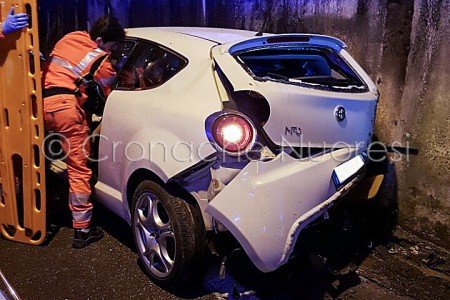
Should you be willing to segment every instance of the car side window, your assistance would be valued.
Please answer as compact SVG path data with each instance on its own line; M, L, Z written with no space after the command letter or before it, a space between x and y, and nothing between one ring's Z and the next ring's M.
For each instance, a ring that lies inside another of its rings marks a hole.
M116 89L129 90L142 90L155 88L165 83L183 68L185 67L187 63L185 59L170 51L165 49L158 45L146 42L139 42L133 50L131 55L126 61L118 76L115 87Z

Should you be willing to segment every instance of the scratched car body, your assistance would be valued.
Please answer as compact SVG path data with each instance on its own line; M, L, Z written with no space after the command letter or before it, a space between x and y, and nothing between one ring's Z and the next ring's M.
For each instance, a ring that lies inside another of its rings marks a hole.
M343 42L333 37L304 34L259 34L250 31L204 28L129 28L127 39L111 57L120 70L113 92L109 96L103 115L96 193L101 202L131 225L139 256L149 276L160 285L179 285L196 269L214 236L223 232L231 233L257 268L264 272L272 272L289 261L301 230L320 217L360 179L367 163L366 152L372 137L378 94L376 87L369 77L348 53Z

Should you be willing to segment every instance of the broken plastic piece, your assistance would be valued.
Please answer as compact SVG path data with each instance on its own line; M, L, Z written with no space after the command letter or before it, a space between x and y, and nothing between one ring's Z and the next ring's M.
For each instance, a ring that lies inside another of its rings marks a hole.
M224 256L222 260L219 272L219 277L221 280L225 279L226 275L226 264L227 256Z

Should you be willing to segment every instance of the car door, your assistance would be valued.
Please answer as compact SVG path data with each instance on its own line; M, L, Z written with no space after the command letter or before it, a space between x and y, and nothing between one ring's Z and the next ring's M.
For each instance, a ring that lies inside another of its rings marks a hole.
M136 38L126 40L131 43L121 52L113 54L113 61L120 67L113 91L109 96L104 111L99 149L99 180L95 187L100 200L111 199L107 202L109 208L123 216L123 194L128 177L137 169L149 170L164 180L189 166L192 162L178 159L171 153L173 146L184 151L185 147L176 145L188 138L190 142L199 144L206 139L203 129L204 123L203 110L189 111L194 109L193 100L198 101L197 92L187 95L179 83L193 80L192 72L202 72L202 69L211 68L210 64L198 65L189 72L181 72L187 66L188 62L182 55L153 42ZM214 90L213 80L211 75L208 90ZM192 127L200 128L197 134L193 134ZM177 80L172 77L182 73ZM211 110L205 105L207 111ZM169 163L166 159L172 159Z

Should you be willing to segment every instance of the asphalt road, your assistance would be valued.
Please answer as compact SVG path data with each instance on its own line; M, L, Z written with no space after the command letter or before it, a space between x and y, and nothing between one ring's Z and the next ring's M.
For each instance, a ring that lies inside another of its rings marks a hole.
M100 206L96 205L95 218L97 223L106 233L105 239L85 249L75 250L71 248L70 215L63 197L50 189L49 210L50 236L43 246L32 246L0 240L0 268L23 299L175 299L179 298L222 299L324 299L447 299L450 292L450 257L445 250L418 239L398 229L393 231L393 225L388 220L392 213L392 205L387 205L381 201L369 203L351 195L330 213L331 218L301 235L303 254L275 273L263 274L256 270L242 252L236 251L227 261L227 267L224 280L219 278L219 267L221 260L213 257L207 258L208 268L204 276L195 283L176 293L171 293L160 288L151 282L140 269L129 227L118 218ZM53 186L64 187L61 183L54 182Z

